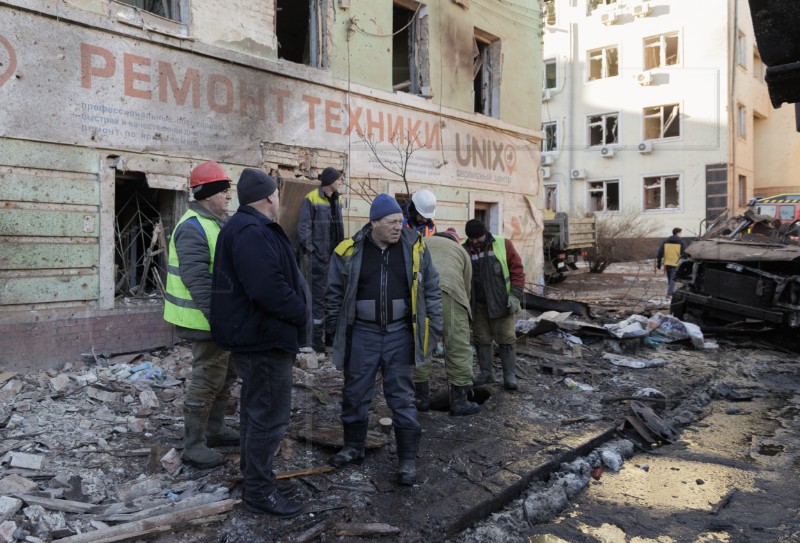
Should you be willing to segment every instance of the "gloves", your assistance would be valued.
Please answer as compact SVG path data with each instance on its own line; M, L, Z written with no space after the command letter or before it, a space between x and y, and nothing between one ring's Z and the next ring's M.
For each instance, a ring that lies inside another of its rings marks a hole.
M518 313L521 309L521 303L520 299L516 296L511 293L508 298L508 306L511 310L513 314Z

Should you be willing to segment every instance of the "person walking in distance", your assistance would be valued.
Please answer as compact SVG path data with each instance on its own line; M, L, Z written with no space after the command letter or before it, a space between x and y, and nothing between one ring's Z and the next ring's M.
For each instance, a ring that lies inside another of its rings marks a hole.
M226 218L231 195L230 191L231 181L224 169L213 160L197 165L191 172L190 187L194 200L175 226L170 239L168 251L168 265L163 319L175 325L177 337L191 341L192 359L192 378L187 389L183 408L185 433L184 440L183 463L205 470L223 463L222 454L208 447L239 444L239 433L225 425L225 416L231 388L237 377L228 353L217 346L212 339L209 321L210 315L214 250L220 230Z
M307 281L310 285L312 297L313 331L312 347L317 352L325 352L325 344L331 342L323 340L324 326L324 297L327 284L328 266L332 251L344 238L344 231L342 213L338 190L342 183L342 173L332 167L326 167L320 176L320 186L309 192L302 202L297 228L299 247L300 264Z
M515 314L520 310L525 278L522 261L511 240L490 234L481 220L472 219L465 224L465 232L468 239L463 244L470 256L473 268L472 308L473 314L472 332L476 346L480 375L473 382L477 385L495 382L492 364L493 356L493 341L497 343L503 368L504 388L517 391L518 386L515 373L516 353Z
M480 411L479 405L468 400L472 389L472 348L470 342L470 322L471 318L470 297L472 282L472 267L469 256L461 246L456 232L452 229L425 238L425 243L439 276L439 284L442 291L443 325L442 341L445 349L445 371L450 387L450 415L461 416L474 414ZM430 380L432 372L432 363L416 367L413 378L418 411L425 412L429 410L430 392Z
M364 461L369 406L373 397L377 371L382 371L384 396L392 413L398 460L398 484L413 485L416 479L416 459L422 431L417 420L412 379L413 368L428 361L442 331L442 310L438 276L422 237L414 230L404 228L401 208L392 196L380 193L371 204L368 224L359 233L338 245L331 260L326 298L326 331L334 335L333 362L344 374L341 420L344 434L344 447L328 461L338 468L350 463L360 464Z
M672 235L665 239L661 244L658 251L656 266L660 270L663 262L667 279L667 296L672 296L675 284L674 280L676 271L681 258L685 256L686 243L680 236L682 232L681 228L675 227L672 231Z
M280 208L276 181L262 170L246 168L242 171L237 187L240 207L220 231L214 263L211 311L211 328L214 338L220 346L231 351L237 371L242 381L240 400L241 467L244 487L243 501L250 510L285 517L297 515L304 506L287 498L280 490L273 469L273 458L289 424L292 389L292 367L300 347L306 345L311 321L308 288L297 264L291 244L277 220Z

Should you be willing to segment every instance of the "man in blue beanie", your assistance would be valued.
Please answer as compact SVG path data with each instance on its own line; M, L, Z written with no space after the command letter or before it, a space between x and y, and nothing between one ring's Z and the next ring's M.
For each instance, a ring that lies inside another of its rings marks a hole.
M362 463L365 457L365 444L368 427L368 410L372 399L378 370L382 372L384 397L393 414L398 461L398 483L412 486L417 478L415 461L422 433L416 415L412 375L415 367L428 361L441 334L443 322L439 278L422 238L416 230L404 228L402 210L394 198L387 194L380 194L373 200L369 215L370 223L354 236L345 240L337 246L331 259L326 297L326 333L333 335L333 362L344 374L341 418L344 434L344 448L329 459L335 467Z

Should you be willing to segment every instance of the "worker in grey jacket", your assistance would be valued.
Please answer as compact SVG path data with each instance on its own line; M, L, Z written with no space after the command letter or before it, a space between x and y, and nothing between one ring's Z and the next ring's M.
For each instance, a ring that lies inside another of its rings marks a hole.
M402 485L413 485L416 477L415 461L422 431L416 417L412 376L414 368L429 359L442 331L442 309L438 275L422 239L416 231L403 228L402 212L395 199L384 193L375 198L370 209L370 223L352 238L344 240L335 250L330 265L326 305L326 331L334 335L333 361L337 368L345 370L341 418L344 434L344 448L329 460L335 467L364 462L369 410L378 370L382 372L384 397L393 414L398 460L398 482Z

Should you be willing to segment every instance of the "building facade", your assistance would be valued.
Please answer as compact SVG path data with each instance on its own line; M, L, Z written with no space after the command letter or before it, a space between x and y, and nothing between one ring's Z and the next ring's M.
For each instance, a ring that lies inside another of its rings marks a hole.
M746 0L684 1L544 0L542 129L545 134L542 157L543 208L571 213L639 214L655 227L654 235L667 236L675 226L692 236L702 233L705 220L721 212L740 213L750 198L800 190L800 136L795 132L793 108L772 109Z
M163 277L168 236L186 206L190 169L204 160L220 161L235 181L243 167L261 167L280 178L283 192L281 221L291 232L299 203L326 165L345 170L344 210L348 235L366 223L371 196L384 191L402 198L422 187L433 189L439 201L437 220L442 229L452 225L460 231L468 218L483 217L493 232L512 238L524 257L531 284L541 282L539 190L541 14L537 1L445 0L427 4L409 0L264 0L260 2L193 0L65 0L58 2L0 1L0 203L0 366L10 369L67 362L82 353L115 354L155 348L173 343L172 329L161 320Z

